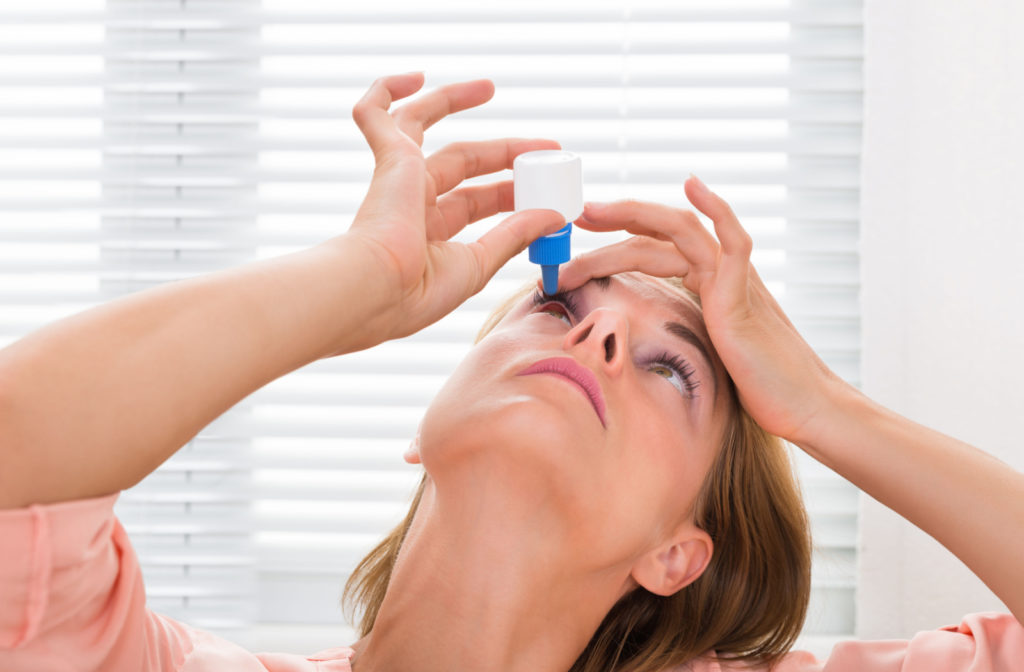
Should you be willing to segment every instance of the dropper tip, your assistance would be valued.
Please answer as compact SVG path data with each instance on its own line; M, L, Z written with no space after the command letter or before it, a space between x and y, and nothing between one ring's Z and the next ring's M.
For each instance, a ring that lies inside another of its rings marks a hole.
M542 280L544 293L547 295L553 295L557 293L558 287L558 274L559 266L556 264L552 265L542 265Z

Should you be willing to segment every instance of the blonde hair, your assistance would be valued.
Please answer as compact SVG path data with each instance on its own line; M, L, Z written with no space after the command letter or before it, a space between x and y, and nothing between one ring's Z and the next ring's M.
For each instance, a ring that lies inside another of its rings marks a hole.
M721 658L752 664L773 664L794 644L805 618L810 591L811 544L808 519L785 445L759 427L740 405L730 380L731 410L721 447L696 498L693 521L713 539L714 553L705 571L695 582L671 596L658 596L640 587L620 599L607 615L569 672L655 672L680 665L713 651ZM425 473L405 519L357 565L344 587L343 602L353 614L360 607L364 610L358 626L362 637L371 632L404 539L418 507L426 481ZM503 302L487 319L475 341L481 340L534 285L530 285ZM668 282L700 304L697 296L685 288L677 278Z

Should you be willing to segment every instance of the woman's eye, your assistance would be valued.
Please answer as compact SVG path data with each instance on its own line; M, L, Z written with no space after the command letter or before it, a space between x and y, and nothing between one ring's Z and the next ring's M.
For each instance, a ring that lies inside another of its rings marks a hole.
M559 293L552 295L547 295L537 291L532 298L535 313L549 314L563 320L570 326L573 324L573 317L578 314L576 304L571 293Z
M557 304L549 303L538 310L537 312L551 315L564 320L567 324L571 324L571 321L564 308L563 308Z
M684 393L684 383L677 372L670 367L660 364L654 364L648 369L653 373L659 376L666 378L680 393Z
M674 355L664 354L650 361L647 365L647 370L660 377L665 378L684 398L692 398L700 384L696 376L696 372L693 366L680 357Z

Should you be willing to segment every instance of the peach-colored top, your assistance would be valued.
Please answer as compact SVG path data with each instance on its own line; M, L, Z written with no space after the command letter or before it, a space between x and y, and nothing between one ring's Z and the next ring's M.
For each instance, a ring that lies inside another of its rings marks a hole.
M98 498L0 511L0 670L7 672L89 671L120 672L351 672L352 648L337 647L309 656L267 653L253 654L230 642L147 610L140 566L125 531L112 512L117 494ZM776 669L780 672L938 672L963 671L980 672L1024 669L1024 629L1010 614L987 613L967 615L960 625L922 633L909 640L846 642L836 646L827 661L819 661L806 652L790 652ZM730 669L710 656L685 668L700 672L714 672Z

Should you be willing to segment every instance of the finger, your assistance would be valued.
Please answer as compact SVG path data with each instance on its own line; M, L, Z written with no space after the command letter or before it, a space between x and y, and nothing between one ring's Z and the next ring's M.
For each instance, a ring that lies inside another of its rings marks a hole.
M719 245L693 212L659 204L627 200L610 203L586 203L582 218L578 222L581 227L596 231L625 230L636 235L642 235L661 240L672 240L698 270L714 270Z
M468 178L492 173L505 169L511 169L515 158L524 152L545 149L560 149L559 143L551 140L510 138L490 141L454 143L443 148L429 157L426 161L427 169L433 178L438 195L446 193Z
M387 110L394 101L408 96L417 91L424 85L424 73L407 73L378 78L353 108L352 117L366 139L377 158L394 143L407 141Z
M693 267L690 262L679 250L673 242L657 240L646 236L636 236L580 255L561 267L559 274L559 291L571 291L593 278L606 277L619 273L637 271L657 277L681 277L688 288L695 289L686 281Z
M739 297L745 292L749 281L750 257L752 249L752 238L741 225L731 208L726 201L709 190L700 179L692 175L686 182L684 186L687 197L694 206L711 219L721 246L722 254L719 264L724 289Z
M394 119L400 129L419 144L422 144L423 132L444 117L459 111L483 104L492 98L495 90L493 82L485 79L453 84L441 87L402 107L394 112Z
M552 234L565 226L564 218L555 210L535 210L531 209L518 212L508 217L469 246L476 258L479 270L476 287L471 290L475 293L480 290L507 261L524 250L533 241L542 236Z
M727 202L709 189L699 178L691 175L684 186L687 197L696 208L711 219L714 224L716 234L722 246L723 255L738 255L748 261L752 248L752 239L742 226Z
M448 239L455 235L467 225L498 213L511 211L514 207L514 186L511 180L491 184L461 188L446 195L437 203L443 222L437 230L428 232L428 240Z

